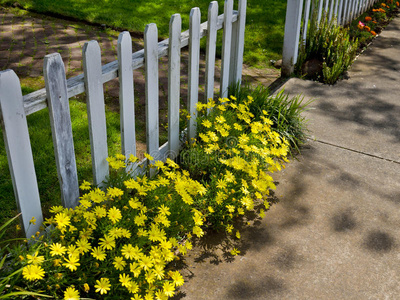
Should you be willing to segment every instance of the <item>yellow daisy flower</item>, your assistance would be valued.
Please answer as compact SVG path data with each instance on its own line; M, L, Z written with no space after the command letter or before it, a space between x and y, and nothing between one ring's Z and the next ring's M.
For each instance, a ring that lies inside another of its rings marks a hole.
M72 286L73 287L68 287L64 292L64 300L79 300L80 298L79 292Z
M96 280L96 285L94 287L96 288L96 292L98 292L102 295L107 293L111 288L110 289L111 285L110 282L108 278L101 278L100 280Z
M37 265L28 265L24 267L22 272L23 276L26 280L32 281L36 280L41 279L44 277L45 272L43 268L41 266Z

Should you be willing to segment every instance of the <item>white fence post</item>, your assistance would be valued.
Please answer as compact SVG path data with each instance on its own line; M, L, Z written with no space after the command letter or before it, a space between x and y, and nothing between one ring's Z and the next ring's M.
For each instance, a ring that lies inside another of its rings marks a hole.
M324 10L326 14L328 13L329 5L330 0L325 0L325 6Z
M336 18L336 22L338 18L338 14L339 2L341 0L335 0L335 5L334 14Z
M283 48L282 67L281 72L283 77L290 76L294 70L294 66L297 61L299 41L302 11L303 1L293 0L288 0L287 6L284 39Z
M207 36L206 62L205 77L205 99L207 103L209 98L214 98L214 86L215 64L216 49L217 29L218 5L218 1L212 1L209 6L208 11Z
M329 22L331 21L333 17L334 9L335 0L329 0L331 1L329 11Z
M310 16L310 12L311 0L306 0L305 5L304 12L303 25L303 29L302 44L306 44L307 33Z
M247 0L239 0L238 5L238 18L236 22L232 24L232 36L230 70L229 85L241 84L243 63L244 45L246 14Z
M355 12L356 0L352 0L351 5L350 15L349 24L355 17Z
M196 137L196 124L197 112L196 105L198 101L199 81L199 71L200 49L200 30L201 16L199 8L192 8L190 13L189 28L189 52L188 93L188 112L190 116L188 123L188 141L192 143L192 139Z
M223 36L222 51L221 70L220 91L220 95L223 99L228 96L229 79L229 74L231 54L231 48L232 26L232 21L231 23L233 12L233 0L225 0L224 11L224 23Z
M319 24L321 20L322 16L323 8L323 0L319 0L318 12L317 23ZM297 1L300 2L302 1Z
M120 88L119 91L120 113L121 142L122 154L128 157L131 153L136 156L136 144L135 121L134 87L132 61L132 40L129 32L125 31L118 36L118 67Z
M349 17L350 5L350 1L352 0L343 0L344 2L343 7L344 5L343 20L342 25L346 25L348 21Z
M44 76L49 109L51 127L52 131L56 162L61 191L61 200L64 207L71 208L75 207L78 203L79 193L79 189L74 148L67 88L64 65L61 57L59 53L45 55L44 64Z
M102 76L101 53L100 47L96 41L86 42L83 48L83 65L85 80L85 84L89 130L91 148L92 166L94 185L100 185L108 175L109 171L107 159L108 155L105 109Z
M16 200L18 209L22 214L22 226L26 236L29 238L37 232L43 221L43 218L37 182L32 153L26 117L24 110L20 82L14 71L10 70L0 72L0 113L2 116L2 122L0 122L2 126L7 156ZM36 218L36 224L29 224L32 217Z
M343 16L342 18L344 7L344 0L339 0L339 4L337 18L337 23L338 25L342 25L343 23Z
M180 43L181 35L181 17L179 14L175 14L170 18L169 31L169 48L168 61L169 65L168 70L168 157L174 159L178 156L180 145L179 113L180 105L180 63L181 47Z
M144 36L144 46L145 66L146 112L146 134L147 152L155 159L159 159L159 87L158 64L158 33L156 24L153 23L146 26ZM153 168L150 174L151 176L155 174L155 170ZM154 163L154 161L150 161L149 163Z

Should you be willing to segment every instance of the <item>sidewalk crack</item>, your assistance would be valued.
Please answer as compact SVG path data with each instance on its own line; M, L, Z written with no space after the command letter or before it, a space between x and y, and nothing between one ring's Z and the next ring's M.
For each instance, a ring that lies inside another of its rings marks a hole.
M383 160L394 163L399 164L400 164L400 161L395 160L387 158L372 154L357 150L346 147L341 146L324 141L315 139L312 140L314 141L323 144L338 148L356 153L371 157Z

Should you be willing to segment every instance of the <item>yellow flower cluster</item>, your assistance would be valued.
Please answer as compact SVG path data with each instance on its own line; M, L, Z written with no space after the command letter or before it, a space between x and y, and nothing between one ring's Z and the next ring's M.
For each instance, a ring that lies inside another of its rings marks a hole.
M126 173L133 163L136 167L138 159L134 156L118 155L107 159L111 170L105 190L95 187L85 180L80 187L84 193L79 200L80 205L73 209L56 206L49 209L53 216L47 219L45 225L53 229L37 238L38 243L26 257L22 256L23 278L41 288L51 290L56 298L72 299L87 298L106 298L112 295L125 299L167 299L175 295L175 289L185 282L179 271L170 270L169 264L180 254L184 255L192 248L191 235L202 237L206 225L222 225L225 230L239 240L242 235L233 226L233 219L256 207L256 201L263 202L266 211L269 207L268 196L270 190L276 188L269 174L284 167L281 161L287 161L288 143L271 128L272 123L265 111L258 122L254 120L254 116L249 109L252 98L240 103L233 97L220 99L218 104L211 100L206 104L198 104L199 115L198 122L199 136L189 148L209 157L209 169L197 171L202 181L194 179L191 169L182 167L172 160L156 161L148 154L144 155L158 175L154 177L140 176L130 179ZM231 255L237 255L241 252L233 247ZM262 218L266 212L262 208L259 213ZM44 240L43 235L50 238Z
M118 187L108 187L106 192L98 188L91 189L89 182L83 182L81 188L85 193L80 198L80 205L73 209L69 209L58 206L50 208L54 217L46 219L46 225L54 226L53 242L31 255L27 255L27 264L23 271L23 278L29 281L43 280L48 272L47 281L55 280L55 284L63 294L65 299L77 299L83 296L105 295L114 292L120 295L130 295L131 299L167 299L175 294L175 288L183 284L184 280L178 271L166 271L167 265L177 257L177 253L186 254L192 247L190 240L181 245L174 235L168 234L172 227L179 231L185 230L171 211L170 205L186 209L187 215L196 225L193 229L194 234L200 236L204 233L200 227L203 223L203 216L201 212L190 208L197 196L204 195L206 191L203 185L189 177L189 173L180 169L174 161L169 159L164 163L156 160L153 167L159 168L160 175L151 179L146 176L127 179ZM121 156L107 159L115 172L125 170L127 163L126 157ZM60 280L64 282L65 289L62 291ZM103 270L101 279L96 276ZM131 157L128 162L137 161ZM107 267L111 262L112 270ZM52 277L53 273L60 274Z
M198 126L199 138L190 146L192 150L208 157L202 161L210 161L209 165L198 165L205 169L214 164L214 168L209 170L210 176L206 185L208 201L204 203L202 210L206 216L219 217L220 225L224 226L228 233L234 233L231 222L237 215L243 215L246 210L254 210L255 201L265 201L265 208L269 209L268 197L269 191L275 189L273 178L268 174L284 168L283 162L288 162L287 157L289 145L287 141L272 129L273 122L269 119L266 111L262 111L256 122L254 114L250 112L250 105L254 100L250 97L240 102L234 97L219 99L220 104L210 101L206 104L198 104L197 109L199 113ZM240 239L240 233L236 231L236 237ZM260 217L265 214L264 210L260 211Z

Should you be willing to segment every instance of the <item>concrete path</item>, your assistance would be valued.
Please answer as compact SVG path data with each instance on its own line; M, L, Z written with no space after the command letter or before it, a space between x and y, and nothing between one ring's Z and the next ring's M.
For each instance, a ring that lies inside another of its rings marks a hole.
M297 158L275 177L279 183L276 191L280 201L269 210L264 220L255 223L242 234L243 242L240 255L230 260L223 253L223 245L214 237L197 247L187 260L187 266L182 271L186 276L187 281L177 299L350 299L400 299L400 35L400 17L392 22L363 54L359 56L349 73L349 78L332 86L296 79L289 80L283 87L285 91L293 95L301 93L307 99L316 99L305 114L309 121L309 127L312 137Z

